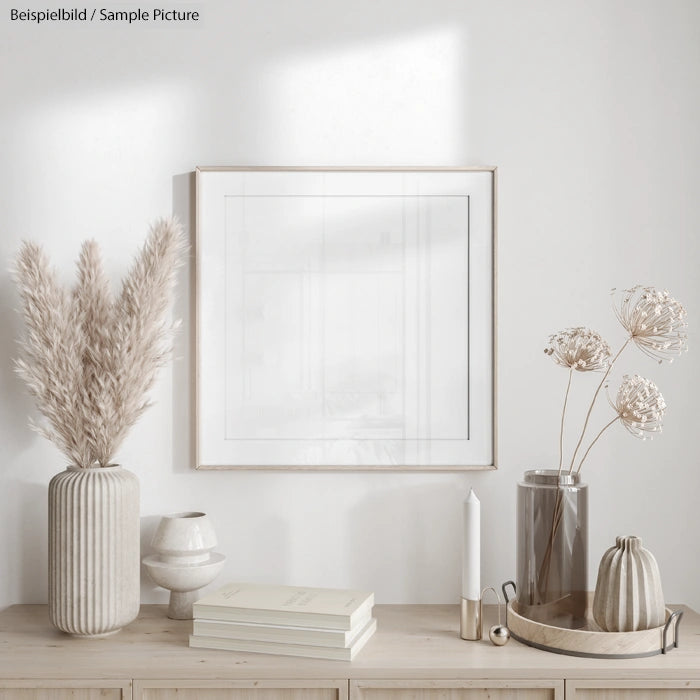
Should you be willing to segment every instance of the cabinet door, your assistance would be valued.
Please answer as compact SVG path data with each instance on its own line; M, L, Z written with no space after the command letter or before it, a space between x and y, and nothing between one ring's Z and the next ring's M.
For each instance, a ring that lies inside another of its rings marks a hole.
M132 690L130 681L116 681L106 680L84 681L49 680L0 680L0 700L132 700Z
M610 680L602 681L566 680L566 700L700 700L700 681L666 681L662 680L644 681L620 681Z
M350 700L564 700L564 681L528 681L524 680L500 681L480 679L471 681L459 681L455 680L445 681L406 681L402 680L388 681L350 681Z
M348 683L346 679L341 680L315 681L286 680L268 681L215 681L193 680L147 680L134 682L134 700L348 700Z

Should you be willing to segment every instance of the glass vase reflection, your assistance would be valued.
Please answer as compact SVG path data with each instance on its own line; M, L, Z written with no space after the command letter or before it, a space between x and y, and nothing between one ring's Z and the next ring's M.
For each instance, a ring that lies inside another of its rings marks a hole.
M517 600L519 614L547 625L576 629L585 626L588 598L587 590L588 492L587 485L580 482L580 475L554 470L529 470L517 487Z

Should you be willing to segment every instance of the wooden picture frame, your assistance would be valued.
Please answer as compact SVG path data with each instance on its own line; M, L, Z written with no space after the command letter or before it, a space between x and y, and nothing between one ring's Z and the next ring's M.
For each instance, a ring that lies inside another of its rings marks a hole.
M196 172L196 465L198 469L311 469L447 471L494 468L496 463L495 381L495 294L496 168L345 168L197 167Z

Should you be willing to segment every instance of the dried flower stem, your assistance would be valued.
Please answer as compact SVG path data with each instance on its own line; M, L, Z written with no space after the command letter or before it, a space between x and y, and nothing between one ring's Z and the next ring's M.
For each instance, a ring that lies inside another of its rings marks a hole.
M598 396L607 379L615 363L632 339L631 337L628 337L618 352L610 362L606 371L594 394L590 405L588 409L581 434L573 454L571 464L569 470L569 475L573 472L575 460L585 435L592 411Z
M563 462L563 440L565 417L569 394L573 375L573 367L570 367L568 381L565 395L560 427L559 450L559 461L558 476L561 474Z
M673 357L687 350L686 309L666 291L638 285L625 291L619 307L614 304L615 315L627 333L626 339L611 361L610 347L597 332L585 327L568 328L550 336L548 345L544 351L558 365L570 369L561 417L559 441L559 467L557 473L556 496L552 510L551 523L545 549L540 560L538 548L534 554L539 569L533 593L537 604L547 604L553 592L559 597L560 591L550 591L550 575L558 544L556 540L567 506L566 494L568 482L562 476L563 463L564 427L573 371L605 371L594 393L586 414L582 429L571 458L567 476L580 475L581 469L593 447L607 430L618 421L633 435L642 439L650 439L661 430L666 404L654 382L638 375L624 377L615 401L608 399L616 415L597 434L588 446L574 471L596 401L616 362L628 345L633 342L647 355L660 362L664 360L672 361Z
M83 244L78 264L78 282L70 292L61 286L42 249L34 243L27 242L20 248L15 267L15 276L22 303L25 331L20 341L21 356L15 362L16 371L25 381L45 421L34 428L57 445L71 463L83 468L109 465L127 431L150 404L147 395L153 384L158 370L165 365L171 351L174 325L168 322L166 313L171 301L177 268L184 262L185 243L180 226L176 221L163 219L155 223L123 284L120 296L113 300L102 265L97 244L91 240Z
M584 454L575 473L578 475L584 462L590 451L597 441L607 429L620 419L621 417L620 415L616 415L612 420L605 425L591 443Z
M551 565L551 561L555 539L562 516L563 493L560 484L557 482L557 495L553 511L551 527L547 545L540 569L539 580L544 599L549 586L548 582ZM548 602L543 599L542 602Z

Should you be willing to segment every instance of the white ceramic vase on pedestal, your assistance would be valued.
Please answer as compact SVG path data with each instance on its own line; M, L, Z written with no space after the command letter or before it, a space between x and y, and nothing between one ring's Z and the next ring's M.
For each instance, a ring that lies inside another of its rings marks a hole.
M52 624L59 629L75 636L96 637L114 633L137 617L140 603L140 556L139 483L135 475L119 466L84 468L71 466L54 476L49 485L49 614Z
M212 552L217 543L213 527L207 515L201 512L185 512L164 516L161 520L151 543L157 554L144 556L143 563L154 582L171 591L169 603L168 616L173 619L192 619L192 606L198 596L199 590L213 581L221 570L225 561L225 555Z

